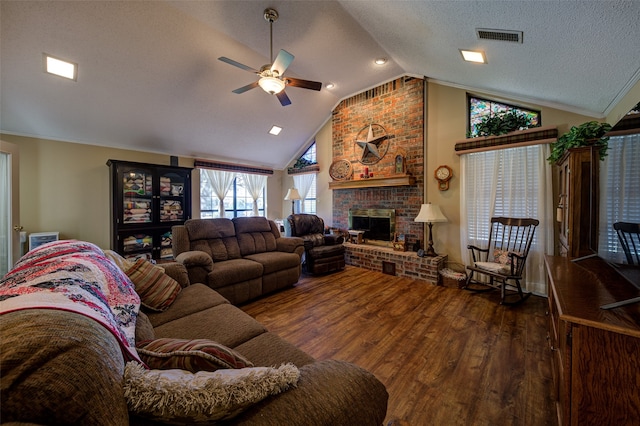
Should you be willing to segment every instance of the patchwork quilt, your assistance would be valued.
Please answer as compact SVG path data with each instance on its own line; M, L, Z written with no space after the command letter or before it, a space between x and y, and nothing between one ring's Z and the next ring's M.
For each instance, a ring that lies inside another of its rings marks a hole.
M115 264L105 257L101 249L93 244L86 242L71 240L64 240L45 244L29 252L19 260L15 267L0 280L0 314L27 309L59 309L78 313L94 319L109 330L118 339L126 360L140 360L135 349L135 326L140 304L140 300L131 281Z

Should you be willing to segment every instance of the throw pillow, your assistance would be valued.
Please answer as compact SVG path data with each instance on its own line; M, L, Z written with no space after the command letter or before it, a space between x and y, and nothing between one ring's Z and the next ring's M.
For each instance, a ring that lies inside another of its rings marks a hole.
M511 260L513 259L508 256L509 250L494 249L493 254L495 263L496 262L505 265L511 265ZM512 253L519 255L523 255L519 252L514 252Z
M252 405L271 395L276 395L296 385L300 375L299 369L292 364L284 364L277 368L267 367L258 367L239 369L228 369L211 372L204 371L193 373L182 370L146 370L141 364L130 362L125 366L124 379L124 394L130 410L139 416L171 424L209 424L213 421L231 419Z
M135 264L135 260L125 258L118 253L112 250L104 250L105 257L106 257L114 263L124 272L129 269ZM165 271L164 267L158 265L153 266L162 272L166 272Z
M144 259L138 259L125 273L135 285L135 289L140 297L142 305L152 310L159 311L164 311L173 303L181 289L179 283L158 269L152 264Z
M165 370L170 369L180 369L192 372L203 371L215 371L219 369L236 369L254 366L251 362L234 350L211 340L201 339L190 340L169 338L158 338L158 339L140 342L136 344L136 349L141 360L153 369Z

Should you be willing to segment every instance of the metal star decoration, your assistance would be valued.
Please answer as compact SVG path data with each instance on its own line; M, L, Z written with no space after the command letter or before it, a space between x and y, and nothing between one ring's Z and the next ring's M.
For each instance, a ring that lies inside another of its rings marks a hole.
M366 158L370 154L380 160L385 155L379 152L378 145L387 138L386 132L382 135L374 137L372 126L370 123L369 127L366 140L356 140L357 145L362 148L362 153L360 161L364 163Z

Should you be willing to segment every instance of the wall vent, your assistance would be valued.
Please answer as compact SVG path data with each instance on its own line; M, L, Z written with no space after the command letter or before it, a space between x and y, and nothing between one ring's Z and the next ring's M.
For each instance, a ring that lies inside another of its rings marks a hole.
M521 43L523 42L523 35L522 31L501 30L495 29L477 28L476 32L479 39Z

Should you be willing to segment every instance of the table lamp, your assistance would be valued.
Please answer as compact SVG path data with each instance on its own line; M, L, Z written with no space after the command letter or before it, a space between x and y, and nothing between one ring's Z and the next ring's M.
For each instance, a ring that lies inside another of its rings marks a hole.
M302 198L296 188L290 188L287 193L284 199L285 200L291 200L292 204L292 210L291 214L294 214L294 205L296 200L300 200Z
M433 257L438 256L433 247L432 228L433 223L438 222L447 222L447 218L443 214L439 206L428 203L426 204L422 204L420 211L418 215L414 220L416 222L420 222L427 223L429 228L428 243L428 247L426 251L425 255L429 257Z

